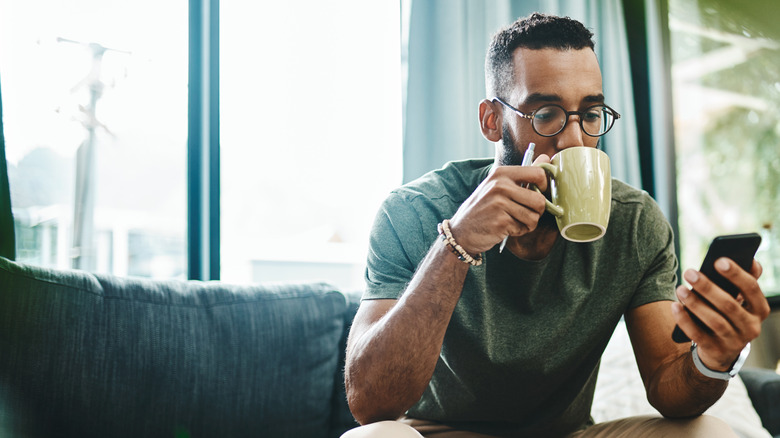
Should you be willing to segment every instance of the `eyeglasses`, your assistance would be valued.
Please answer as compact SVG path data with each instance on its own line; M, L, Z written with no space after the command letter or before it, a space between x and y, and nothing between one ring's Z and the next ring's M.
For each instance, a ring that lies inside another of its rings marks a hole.
M616 119L620 119L620 114L609 106L601 104L591 106L582 111L568 111L558 104L546 104L528 114L522 112L510 105L499 97L493 98L525 119L530 119L533 130L539 135L545 137L551 137L557 135L565 129L571 115L577 115L581 129L587 136L596 137L604 135L612 128Z

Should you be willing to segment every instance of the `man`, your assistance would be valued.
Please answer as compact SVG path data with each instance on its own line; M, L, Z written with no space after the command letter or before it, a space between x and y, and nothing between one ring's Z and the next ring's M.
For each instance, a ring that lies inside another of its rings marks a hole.
M612 212L606 235L594 243L572 243L561 238L553 218L544 212L544 196L525 187L530 183L546 192L548 182L542 168L517 166L529 142L536 145L537 162L549 162L551 155L573 146L594 147L619 115L604 103L601 76L590 31L572 19L536 14L518 21L494 36L486 59L487 98L478 105L482 134L497 145L495 159L454 162L392 192L379 212L372 233L367 272L367 289L349 335L345 376L351 411L363 426L347 433L344 437L397 436L485 437L498 436L618 436L640 436L640 432L684 436L734 436L719 420L699 415L720 397L728 382L702 374L724 376L750 340L757 337L770 309L756 281L762 268L755 262L749 274L727 259L717 260L716 269L741 289L740 303L692 269L683 276L699 294L683 286L677 289L679 300L714 331L709 334L697 326L674 298L676 263L671 228L649 195L613 180ZM649 401L664 417L644 417L593 426L589 415L600 357L618 321L624 315ZM670 337L676 322L697 345L698 369L689 345L674 343ZM599 129L582 122L583 113L595 109L608 119ZM560 132L540 132L541 120L560 117ZM506 248L499 252L499 244L508 235Z

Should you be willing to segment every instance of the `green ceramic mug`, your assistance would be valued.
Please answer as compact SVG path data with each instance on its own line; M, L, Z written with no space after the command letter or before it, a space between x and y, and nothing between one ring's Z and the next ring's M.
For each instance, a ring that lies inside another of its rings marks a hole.
M585 146L568 148L554 155L549 163L535 164L547 171L549 178L551 201L546 199L546 210L556 217L558 227L563 237L574 242L589 242L597 240L605 234L609 220L611 207L611 179L610 160L606 153L595 148Z

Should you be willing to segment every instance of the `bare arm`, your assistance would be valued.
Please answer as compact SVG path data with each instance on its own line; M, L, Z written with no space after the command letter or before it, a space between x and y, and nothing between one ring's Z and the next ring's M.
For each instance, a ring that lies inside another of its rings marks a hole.
M669 308L669 302L662 301L647 304L631 310L626 315L627 328L630 334L641 376L645 384L648 401L663 415L669 417L687 417L701 414L720 397L725 390L727 382L708 378L699 373L694 367L690 352L690 344L676 344L670 339L675 323Z
M362 424L397 418L419 400L432 376L440 353L447 327L462 291L469 265L459 260L441 240L437 239L417 269L409 285L399 300L363 300L353 323L348 341L345 380L349 405L354 416ZM544 209L544 196L519 186L521 182L532 182L543 188L547 183L542 169L508 166L495 171L481 184L450 220L453 237L468 252L474 256L493 247L508 234L519 235L534 230Z
M679 324L685 333L699 344L699 355L705 365L712 370L727 371L746 344L759 335L762 321L768 316L769 308L765 298L756 281L762 269L755 262L750 275L728 259L728 270L717 269L742 290L745 306L717 287L700 274L694 278L688 270L685 277L701 296L689 291L685 286L678 287L678 294L688 307L706 324L713 329L714 333L708 334L700 329L682 309L680 303L673 303L671 313L668 302L651 303L629 311L626 315L627 325L650 403L663 415L669 417L688 417L701 414L721 397L727 386L727 381L708 378L700 373L693 364L689 344L675 344L670 338L675 323ZM703 296L721 311L714 310L701 300Z
M421 397L434 371L448 323L459 298L468 267L449 251L438 239L422 263L408 291L398 300L367 300L362 303L353 323L348 342L345 376L349 405L355 418L362 424L399 417Z

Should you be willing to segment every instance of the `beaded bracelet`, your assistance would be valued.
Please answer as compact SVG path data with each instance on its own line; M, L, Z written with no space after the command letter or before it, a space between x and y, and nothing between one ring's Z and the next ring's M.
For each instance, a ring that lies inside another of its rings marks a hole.
M481 253L475 257L473 257L458 244L457 244L452 235L449 225L449 220L445 218L438 226L438 231L441 236L443 241L449 246L452 253L458 257L458 259L473 266L478 266L482 264L483 259Z

